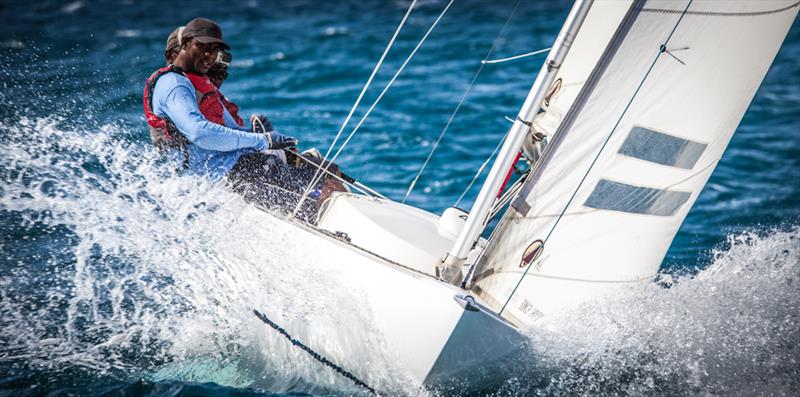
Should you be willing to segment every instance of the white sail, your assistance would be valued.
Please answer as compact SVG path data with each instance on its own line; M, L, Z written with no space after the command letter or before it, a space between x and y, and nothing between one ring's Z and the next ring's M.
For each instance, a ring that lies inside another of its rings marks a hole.
M633 2L633 0L621 0L619 1L597 1L593 3L570 51L556 76L556 81L542 106L546 111L539 114L534 121L537 130L549 136L554 134L577 97L588 78Z
M539 125L559 125L555 137L494 233L473 274L473 291L508 320L520 324L530 323L550 311L582 299L604 286L647 280L655 274L680 225L714 169L773 60L798 12L797 0L753 1L694 0L664 1L647 0L633 3L596 2L563 67L561 92L556 94Z

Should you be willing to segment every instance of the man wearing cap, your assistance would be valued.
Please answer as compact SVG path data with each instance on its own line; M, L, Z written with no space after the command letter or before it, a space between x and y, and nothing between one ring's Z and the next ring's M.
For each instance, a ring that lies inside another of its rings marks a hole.
M269 149L280 149L296 145L297 139L284 136L273 131L265 134L253 133L211 122L199 110L193 85L186 74L191 73L202 75L215 63L220 50L231 48L223 41L221 29L213 21L203 18L196 18L187 24L180 34L178 51L171 65L158 70L148 80L144 94L145 112L153 141L157 146L168 149L178 159L177 153L182 153L184 168L189 173L206 175L216 180L228 174L236 165L243 155ZM170 58L169 47L165 56Z
M184 71L185 76L190 80L195 90L195 94L199 109L205 118L212 122L236 129L252 132L256 132L247 127L238 114L239 107L227 100L219 90L221 83L220 79L224 81L227 76L227 65L232 58L230 52L222 50L219 54L215 62L204 75ZM172 64L178 56L181 43L179 39L182 35L184 27L182 26L172 31L167 40L165 51L165 58L168 66ZM257 117L262 123L271 126L265 131L272 131L271 125L265 116L254 116L253 118Z
M172 31L168 37L166 45L165 52L166 65L169 65L173 63L178 54L180 49L180 45L179 36L182 36L182 33L185 27L181 26Z
M220 50L231 48L222 39L221 29L212 21L197 17L182 29L177 29L170 35L165 52L168 64L151 75L146 84L144 96L145 112L153 141L158 147L168 149L177 158L178 148L182 154L184 168L191 173L207 175L214 180L226 176L235 189L247 199L266 205L282 204L286 207L293 207L302 192L312 179L313 172L290 167L275 156L266 153L296 146L297 140L277 133L262 123L259 133L254 133L239 124L225 107L221 109L223 117L212 116L198 107L198 100L195 96L199 84L212 84L204 75L217 60ZM306 200L301 216L309 220L313 219L318 202ZM319 197L321 189L314 189L319 200L327 196L332 188L319 187L324 190L323 197Z

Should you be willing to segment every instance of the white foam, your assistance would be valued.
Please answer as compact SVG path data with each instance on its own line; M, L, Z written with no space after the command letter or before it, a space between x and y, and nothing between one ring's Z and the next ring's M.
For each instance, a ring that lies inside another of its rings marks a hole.
M20 215L24 227L39 225L68 230L76 243L53 243L49 258L10 265L12 277L0 279L0 340L9 341L0 354L0 360L47 366L53 371L77 367L100 373L121 373L129 379L180 380L281 391L356 393L361 391L347 380L319 364L253 316L252 309L264 311L281 324L296 331L293 337L327 352L342 366L367 376L371 385L397 393L414 394L420 391L407 388L383 350L381 337L371 328L372 314L361 308L359 292L340 289L338 275L316 273L310 246L296 238L283 221L256 211L221 185L173 174L150 146L125 141L126 132L111 124L89 131L70 129L59 118L25 119L1 126L5 153L0 158L0 210ZM800 228L731 236L726 248L716 250L711 265L692 277L662 277L661 284L645 284L563 315L545 318L541 328L529 331L531 349L496 394L757 394L797 390L800 292ZM31 284L46 271L50 280L27 299L14 286ZM349 332L369 333L369 343L356 346L347 341ZM45 297L30 301L36 292Z
M800 230L796 227L789 230L764 233L751 232L729 237L726 248L715 250L713 263L695 276L686 276L676 279L664 274L659 281L670 288L653 283L622 291L604 301L586 305L573 312L545 319L544 330L531 330L531 359L539 362L528 370L550 374L549 380L528 383L517 390L575 394L709 394L730 395L789 394L798 387L800 324L800 289L796 284L800 277Z
M62 11L67 14L71 14L75 12L84 7L85 7L85 3L81 1L76 1L65 4L61 8Z
M379 334L371 330L371 313L361 310L359 292L342 289L336 274L318 274L309 255L309 246L296 238L284 222L253 208L223 186L196 178L176 176L157 161L158 155L151 147L127 143L119 137L125 133L109 125L91 133L65 129L56 118L22 119L14 126L3 126L11 139L0 162L0 170L8 170L0 197L0 210L26 214L27 224L65 225L76 236L77 245L60 247L74 258L74 263L58 263L69 268L47 286L52 302L31 315L0 292L0 310L4 325L0 335L15 340L6 350L24 352L26 362L58 368L80 367L102 372L123 372L159 380L214 382L227 386L263 388L274 391L302 390L307 392L360 391L353 383L317 362L253 316L253 308L267 313L288 328L298 330L293 336L334 356L340 365L369 376L371 384L396 390L404 388L403 376L389 376L390 358L383 355ZM369 344L354 346L346 337L354 328L368 335ZM66 318L53 318L47 314L56 306L66 304ZM54 327L63 330L45 342L37 336ZM19 279L4 282L30 281L31 277L20 273ZM32 268L47 267L40 263L25 263ZM364 351L353 357L343 352ZM330 310L350 306L353 310ZM365 362L359 357L373 357Z

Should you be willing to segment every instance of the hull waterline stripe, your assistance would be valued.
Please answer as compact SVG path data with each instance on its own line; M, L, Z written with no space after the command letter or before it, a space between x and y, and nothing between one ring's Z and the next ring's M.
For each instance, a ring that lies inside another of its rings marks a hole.
M287 331L271 320L264 314L254 309L253 310L254 315L260 320L288 339L293 345L298 347L309 354L312 358L329 367L346 378L352 381L357 385L367 390L374 395L379 395L376 390L365 383L349 372L340 367L291 336Z

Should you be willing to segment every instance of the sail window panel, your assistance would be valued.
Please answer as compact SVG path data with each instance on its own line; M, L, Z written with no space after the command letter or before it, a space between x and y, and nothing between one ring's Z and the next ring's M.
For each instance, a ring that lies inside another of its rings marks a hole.
M692 169L708 145L654 131L643 127L634 126L620 148L618 152L623 155L665 165L686 169Z
M672 216L690 198L691 193L687 192L675 191L634 186L608 180L601 179L583 205L591 208L657 216Z

